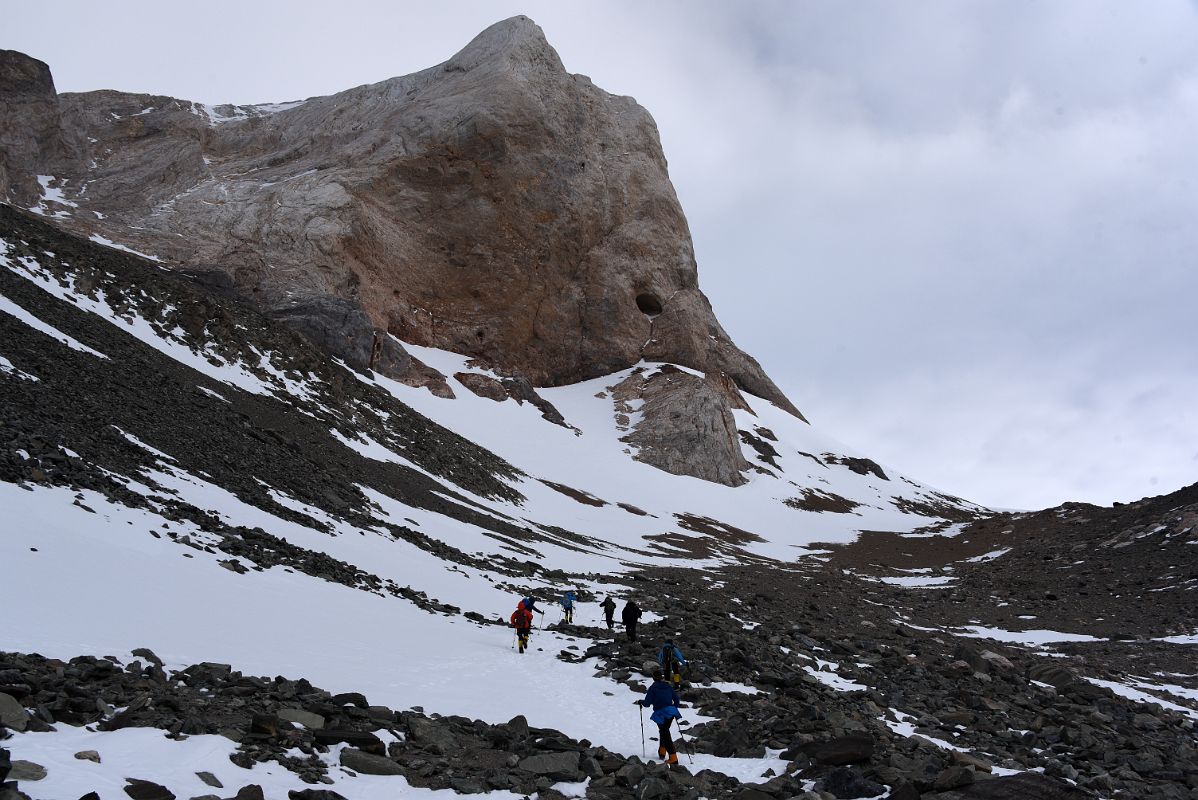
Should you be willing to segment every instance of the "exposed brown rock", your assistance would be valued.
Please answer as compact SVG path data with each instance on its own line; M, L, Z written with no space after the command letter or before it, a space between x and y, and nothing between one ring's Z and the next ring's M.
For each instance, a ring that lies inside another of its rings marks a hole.
M70 148L64 138L58 99L49 67L43 62L16 51L0 50L0 197L23 207L36 207L41 199L42 191L37 180L37 175L52 175L62 171L69 161Z
M475 395L500 402L509 398L506 390L498 379L477 373L471 373L457 372L453 377L461 383Z
M674 474L687 475L731 486L747 483L742 473L750 468L741 451L740 441L725 382L719 379L703 378L670 366L664 366L651 372L638 371L611 389L619 427L632 430L621 439L632 446L634 458Z
M279 318L304 323L306 335L342 357L372 353L381 330L407 341L477 356L536 385L555 385L604 375L644 360L673 362L728 379L729 383L799 414L753 360L733 345L700 290L688 226L671 184L654 121L632 98L611 95L565 69L537 26L524 16L490 27L450 60L428 70L287 107L208 107L173 98L102 91L55 96L46 66L17 54L7 59L0 94L6 113L1 133L6 158L0 191L21 206L35 201L36 175L52 168L76 208L61 223L85 234L97 232L180 267L224 270L236 290ZM363 310L369 324L342 328L350 314L312 315L331 297ZM380 366L396 376L413 367L394 345ZM51 153L33 147L49 141Z
M528 402L542 412L542 417L550 422L570 428L561 413L550 403L537 393L529 380L523 376L498 378L478 373L457 372L454 377L475 395L501 402L510 398L521 404Z

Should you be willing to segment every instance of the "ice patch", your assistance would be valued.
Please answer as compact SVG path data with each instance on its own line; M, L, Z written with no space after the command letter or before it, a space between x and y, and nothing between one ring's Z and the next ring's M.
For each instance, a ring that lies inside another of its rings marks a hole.
M980 555L965 559L963 560L968 563L981 563L994 560L1002 556L1011 551L1011 548L1003 548Z
M910 588L941 588L953 586L956 578L950 576L895 576L891 577L865 578L876 582Z
M1083 634L1075 634L1065 633L1048 630L1008 631L996 628L979 626L967 626L960 629L953 629L948 632L955 635L968 638L987 638L1003 642L1036 646L1059 643L1109 641L1101 638Z

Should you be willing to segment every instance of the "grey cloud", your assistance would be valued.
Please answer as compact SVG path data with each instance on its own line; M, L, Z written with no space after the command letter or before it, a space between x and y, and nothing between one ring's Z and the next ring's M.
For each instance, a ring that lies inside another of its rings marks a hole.
M208 101L261 102L321 94L423 68L446 58L489 23L522 12L539 21L570 70L586 74L609 91L633 95L654 114L695 239L702 283L727 329L759 360L817 426L915 478L987 504L1027 508L1071 499L1104 502L1166 491L1198 479L1198 421L1191 410L1198 381L1198 317L1191 310L1198 291L1198 154L1198 11L1190 2L951 2L562 3L468 2L421 7L350 0L336 4L214 2L187 16L162 3L24 4L8 10L1 45L26 50L52 64L61 89L110 87L158 92Z

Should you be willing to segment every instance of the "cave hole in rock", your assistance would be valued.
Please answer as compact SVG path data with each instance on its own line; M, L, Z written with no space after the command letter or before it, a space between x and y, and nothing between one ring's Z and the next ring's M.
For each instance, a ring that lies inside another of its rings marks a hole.
M655 294L649 293L639 293L636 298L636 302L637 306L641 312L651 317L659 315L664 310L661 301Z

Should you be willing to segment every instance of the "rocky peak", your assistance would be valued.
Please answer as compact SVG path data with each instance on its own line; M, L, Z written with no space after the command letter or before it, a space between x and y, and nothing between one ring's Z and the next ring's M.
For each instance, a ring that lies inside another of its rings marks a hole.
M97 233L193 273L224 272L235 292L351 364L387 369L399 379L435 387L425 368L401 352L399 342L438 347L478 358L500 373L547 387L602 376L645 362L671 362L719 378L800 416L797 409L722 329L700 287L689 229L671 182L654 120L633 98L611 95L582 77L569 74L535 22L519 15L489 27L444 64L411 75L300 103L250 107L210 106L177 99L107 91L42 97L40 117L3 125L24 142L57 141L50 154L5 146L13 185L23 187L15 203L29 208L40 197L35 175L54 174L71 207L59 207L56 223L85 235ZM82 142L81 158L68 159L66 141ZM72 193L87 181L86 196ZM6 103L21 95L5 90Z
M23 96L29 96L45 98L55 98L56 92L50 69L46 63L20 52L11 50L0 50L0 92L7 101Z
M465 47L442 66L446 72L469 71L485 66L497 67L513 73L527 73L533 71L564 77L566 73L558 55L546 38L541 28L530 18L520 15L497 22L480 33Z

